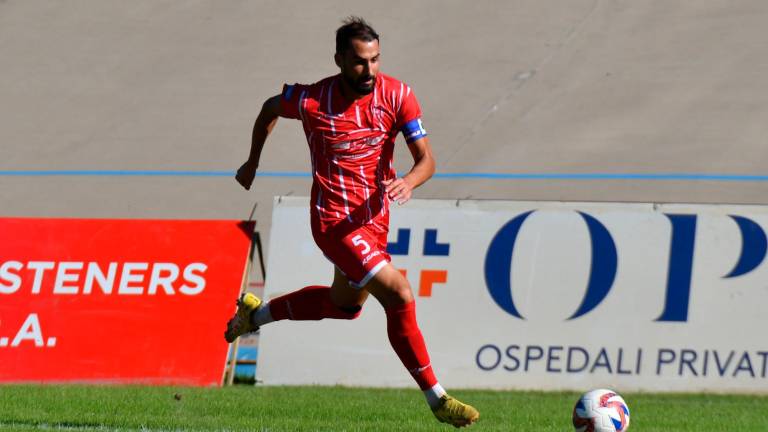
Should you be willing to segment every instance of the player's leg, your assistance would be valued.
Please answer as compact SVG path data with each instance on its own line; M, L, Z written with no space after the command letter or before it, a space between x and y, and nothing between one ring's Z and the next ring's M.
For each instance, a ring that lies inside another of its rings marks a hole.
M468 425L479 419L479 413L474 407L465 404L449 396L436 379L422 334L417 324L415 303L410 285L407 279L390 264L386 264L364 287L381 303L385 310L387 321L387 332L391 345L406 368L411 374L423 392L429 404L438 420L458 427Z
M291 320L353 319L360 315L363 304L368 296L368 292L350 287L347 277L335 267L334 283L330 286L308 286L299 290L274 298L267 302L263 302L253 294L248 293L243 295L238 301L238 310L228 323L224 338L229 342L234 341L238 336L255 331L261 326L272 322L286 319Z
M309 286L273 299L264 304L252 294L244 294L238 301L238 309L234 316L228 323L224 338L230 343L240 335L255 331L262 325L281 320L319 320L327 318L342 319L356 319L360 314L362 305L367 297L368 293L349 287L349 280L361 280L366 279L367 272L376 273L365 266L355 239L358 234L352 230L342 230L343 234L339 232L331 233L323 232L313 223L312 229L314 240L323 253L335 266L334 283L330 286ZM370 239L369 233L363 228L360 232ZM371 238L371 244L375 244Z
M338 308L351 313L359 313L363 306L369 295L368 291L354 287L350 283L348 277L336 267L334 267L334 280L331 287L330 296L331 300Z
M336 267L333 286L309 286L273 299L268 302L264 311L265 313L268 309L269 315L260 311L256 312L254 319L255 325L262 325L272 321L277 321L285 319L292 320L319 320L327 318L338 319L354 319L359 316L367 295L359 292L348 286L348 280Z

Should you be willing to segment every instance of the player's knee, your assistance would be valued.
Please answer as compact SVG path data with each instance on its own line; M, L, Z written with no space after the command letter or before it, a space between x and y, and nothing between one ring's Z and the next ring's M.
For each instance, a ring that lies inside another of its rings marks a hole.
M361 315L362 309L362 305L355 305L351 306L339 306L338 309L344 313L344 318L351 320L357 319Z
M404 304L410 303L410 302L414 301L412 291L410 286L407 282L402 284L398 284L392 288L394 288L392 293L393 295L399 303Z

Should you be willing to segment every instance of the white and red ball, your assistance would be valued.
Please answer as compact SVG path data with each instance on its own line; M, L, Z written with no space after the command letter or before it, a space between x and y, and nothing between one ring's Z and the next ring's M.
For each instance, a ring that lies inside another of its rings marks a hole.
M612 390L604 389L596 389L588 392L582 395L577 402L573 411L573 424L577 432L623 432L627 431L630 421L630 414L628 406L622 397Z

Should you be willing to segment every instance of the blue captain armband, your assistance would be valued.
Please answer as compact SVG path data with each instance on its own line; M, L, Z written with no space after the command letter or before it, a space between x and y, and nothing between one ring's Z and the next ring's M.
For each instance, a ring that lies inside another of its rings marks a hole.
M295 87L294 85L285 85L285 89L283 93L283 98L286 100L290 100L291 97Z
M427 133L423 126L421 119L417 118L406 123L401 129L406 141L409 144L417 140L427 136Z

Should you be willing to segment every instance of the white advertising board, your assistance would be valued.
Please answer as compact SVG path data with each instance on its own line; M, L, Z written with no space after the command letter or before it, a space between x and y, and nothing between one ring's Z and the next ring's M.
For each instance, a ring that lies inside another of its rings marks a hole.
M414 200L402 207L393 206L389 239L393 265L406 271L417 299L417 315L439 380L445 387L549 390L612 387L627 390L669 391L768 392L768 265L765 261L768 207L748 206ZM263 327L257 376L266 384L337 384L357 386L414 386L387 341L385 317L380 305L371 297L356 321L280 322ZM275 200L265 295L269 298L309 285L331 284L333 269L314 244L309 228L308 198L284 197Z

